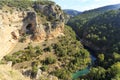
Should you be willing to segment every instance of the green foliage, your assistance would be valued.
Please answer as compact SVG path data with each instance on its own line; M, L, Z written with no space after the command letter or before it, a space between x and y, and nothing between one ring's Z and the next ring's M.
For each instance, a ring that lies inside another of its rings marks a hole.
M24 62L24 61L28 61L35 58L36 57L42 54L43 53L41 49L39 48L41 47L36 46L35 48L30 44L28 47L23 50L16 52L11 55L8 55L4 57L4 60L7 61L12 61L13 63L13 65L17 63Z
M113 64L109 70L108 69L109 77L110 78L114 80L119 80L120 78L120 62L116 62L118 63Z
M83 77L83 79L92 80L119 80L120 78L119 70L120 52L120 36L119 38L120 32L120 22L119 24L120 18L120 10L110 10L110 8L103 8L101 12L101 8L98 9L89 11L88 11L81 14L77 16L72 18L68 23L68 25L69 25L74 29L77 34L81 39L81 40L85 40L95 46L94 47L93 51L94 50L98 51L95 48L98 47L100 49L97 54L96 52L98 58L93 66L96 66L92 68L91 68L90 72L91 73ZM71 61L71 64L68 64L74 69L77 67L75 66L74 66L73 62L79 64L80 60L76 58L76 60ZM105 53L103 54L98 54L100 53ZM87 46L90 47L91 47L91 45Z
M53 72L53 76L54 75L61 79L66 80L70 80L72 79L71 74L77 71L78 70L80 70L86 68L91 61L90 58L89 52L83 48L82 44L78 41L76 40L76 36L74 32L69 26L65 26L65 28L64 32L65 36L61 37L58 38L58 42L56 43L52 43L54 44L50 45L46 48L47 44L44 49L43 51L39 46L33 47L30 43L25 49L21 51L16 52L9 56L7 56L3 59L6 61L13 61L14 64L13 65L17 63L20 63L26 61L31 61L35 60L42 63L41 64L42 67L40 67L42 71L49 72L49 73ZM33 64L32 67L32 72L31 70L33 77L35 77L37 69L38 69L38 64ZM43 52L47 52L45 51L53 52L54 54L55 55L48 56L42 59L41 58L40 60L41 56L45 56L41 54L43 54ZM60 66L60 69L55 67L56 68L52 70L54 71L50 71L48 67L52 68L51 67L52 64L53 66L56 62L56 65L57 63L59 68ZM62 64L58 64L60 62Z
M43 50L39 47L41 46L37 46L33 49L36 49L36 53L39 54L41 54L42 56Z
M28 7L32 7L33 1L31 0L4 0L6 1L3 0L1 1L0 2L0 6L2 6L6 5L10 7L14 7L18 8L22 10L27 10Z
M47 65L43 65L40 69L43 71L47 71L48 70L48 66Z
M17 8L21 10L28 10L28 8L32 8L34 4L39 4L46 5L46 4L50 5L54 4L54 2L47 0L34 0L36 1L32 0L1 0L0 3L0 8L1 8L6 5L10 7L14 7Z
M49 56L51 57L47 57L44 62L43 64L47 64L46 65L55 63L56 62L56 58Z
M105 69L101 67L96 67L98 68L93 68L91 69L89 75L88 73L89 77L89 80L106 80L106 76L105 73L106 75L106 70Z
M120 54L119 54L115 52L113 53L114 61L120 61Z
M87 20L86 18L87 17L82 15L86 14L87 16L87 13L84 13L79 16L77 16L69 21L68 24L72 26L73 30L74 29L81 39L86 40L89 42L93 43L95 45L100 48L101 48L101 52L105 51L109 53L118 52L120 52L120 40L119 42L120 38L119 36L120 34L120 30L119 32L120 28L119 27L120 23L118 22L120 19L120 10L113 10L105 12L102 14L100 14ZM89 15L89 11L88 13L88 14L90 18L92 14Z
M55 53L57 57L59 57L58 61L59 59L59 61L65 63L62 65L66 68L65 69L71 72L74 72L81 69L86 68L86 67L90 62L90 56L88 51L84 49L82 45L81 45L79 41L76 40L76 38L75 34L69 26L65 26L65 30L64 33L66 34L65 37L60 38L58 43L53 46L54 50L55 48Z
M71 74L68 70L62 69L60 69L55 71L51 74L53 74L59 78L65 80L71 80Z
M47 4L52 5L50 4L55 4L55 3L49 0L43 0L45 1L41 0L36 0L35 3L38 4L46 5Z
M49 46L43 50L46 52L48 51L49 52L53 51L52 50L52 46Z
M88 22L87 23L85 26L86 26L86 29L83 29L89 32L85 35L84 35L84 39L88 40L94 44L101 48L104 47L106 48L107 52L111 52L116 51L116 52L120 51L118 50L113 49L116 48L113 46L119 47L118 44L120 39L119 36L120 32L119 34L119 26L120 24L118 22L120 18L119 19L119 15L120 11L119 10L115 11L110 11L98 16L94 18ZM90 35L90 37L85 37L89 35ZM82 33L84 34L84 32Z
M105 61L104 60L104 54L98 54L98 58L100 61L101 62Z
M32 68L32 72L36 74L38 70L37 66L35 64Z
M31 78L35 78L37 74L38 68L38 64L35 62L33 62L31 73Z

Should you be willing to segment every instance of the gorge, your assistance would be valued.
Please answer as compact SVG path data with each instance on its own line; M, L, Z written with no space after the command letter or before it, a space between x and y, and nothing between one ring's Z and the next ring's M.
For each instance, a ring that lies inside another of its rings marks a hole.
M1 0L0 3L0 79L3 80L119 80L120 78L120 36L119 38L120 32L120 9L119 5L114 5L106 6L95 9L82 12L67 9L66 13L62 10L60 6L55 3L55 2L47 0Z

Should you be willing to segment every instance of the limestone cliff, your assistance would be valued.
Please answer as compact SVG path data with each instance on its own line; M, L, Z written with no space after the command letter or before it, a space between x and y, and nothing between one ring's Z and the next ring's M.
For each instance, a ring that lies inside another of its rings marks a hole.
M23 42L40 41L46 40L47 39L51 39L56 37L60 35L63 35L64 23L64 16L63 12L59 6L54 3L55 4L49 4L33 3L32 7L29 8L31 9L23 10L14 7L12 7L8 5L3 6L0 11L0 59L10 51L16 44L16 43L22 39L22 41L24 36L24 40Z
M0 71L1 69L0 74L0 80L31 80L29 79L24 77L19 71L15 70L9 66L7 65L0 65Z

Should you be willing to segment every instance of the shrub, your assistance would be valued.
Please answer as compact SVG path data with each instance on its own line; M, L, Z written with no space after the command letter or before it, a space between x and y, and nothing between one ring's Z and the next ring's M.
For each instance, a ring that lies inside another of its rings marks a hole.
M48 66L44 65L40 68L42 71L47 71L48 70Z
M52 51L52 47L50 46L44 49L44 51L45 51L48 52L46 51L51 52Z
M42 54L42 50L41 49L37 49L36 52L38 54Z
M51 57L47 57L44 62L46 64L52 64L56 62L56 58Z
M41 50L40 46L37 46L33 49L35 49L37 54L42 54L42 48Z
M68 70L62 69L58 69L60 70L57 70L51 73L61 79L66 80L71 80L71 76L72 77L70 72Z
M31 75L32 78L35 78L37 73L38 69L36 65L35 64L32 68Z

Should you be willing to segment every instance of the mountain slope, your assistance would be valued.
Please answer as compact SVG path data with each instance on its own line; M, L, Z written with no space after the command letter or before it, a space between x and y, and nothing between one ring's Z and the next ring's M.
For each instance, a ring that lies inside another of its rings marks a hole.
M100 8L92 9L92 10L85 11L82 13L83 15L81 15L81 16L85 17L85 16L88 17L90 15L90 16L94 17L94 16L97 16L97 15L101 14L107 11L109 11L109 10L116 10L120 8L120 4L116 4L116 5L108 5L108 6L99 7ZM86 15L84 16L84 15ZM88 15L88 16L87 16Z
M98 47L102 49L100 50L104 50L108 52L109 52L113 51L112 52L116 51L114 52L120 52L120 40L119 42L120 38L119 36L120 34L120 22L119 24L120 18L120 10L112 10L114 11L109 11L94 18L87 22L81 30L84 32L82 33L81 31L82 37L82 38L87 40L98 46L100 46Z
M91 50L96 51L93 53L92 51L92 54L95 54L97 57L97 59L93 65L93 66L88 74L88 75L83 76L81 79L94 80L110 80L114 79L116 80L120 80L120 67L119 69L120 63L120 28L120 8L119 10L120 5L119 4L117 5L108 6L92 10L84 12L81 14L70 19L70 21L68 23L75 31L80 38L82 43L84 44L84 46ZM96 75L97 73L97 77Z
M64 16L63 12L59 6L53 2L51 1L42 1L24 0L5 0L7 1L2 0L1 2L0 0L0 22L0 44L3 46L0 46L0 59L5 55L9 53L15 46L17 43L18 42L24 42L28 43L31 41L35 41L39 42L49 38L50 39L54 38L62 34L64 27Z
M0 55L3 59L1 60L1 64L5 64L9 61L11 61L12 68L14 68L19 71L25 76L31 79L38 80L56 80L60 79L65 80L72 80L72 73L77 72L75 71L81 70L87 67L91 62L90 56L89 52L85 49L84 48L80 41L76 40L76 35L72 29L68 26L67 27L66 25L64 29L64 24L65 20L63 11L61 10L60 6L56 5L54 2L46 0L45 1L37 0L36 1L30 0L19 0L21 1L15 0L8 0L6 1L1 1L0 4L0 21L1 19L0 28L0 45ZM0 69L1 71L0 75L0 79L4 78L8 73L8 78L11 72L8 71L4 72L1 67ZM14 48L12 48L11 54L6 55L4 51L8 51L9 47L11 51L11 46L13 46L13 42L15 44ZM13 80L18 80L22 78L22 77L13 76L14 72L12 76ZM9 77L8 79L4 79L6 80L10 80ZM10 45L6 44L10 43ZM25 80L24 77L23 80ZM3 73L4 75L1 74Z
M79 15L76 16L72 18L68 21L68 25L70 25L78 34L79 32L79 30L82 26L84 24L91 19L101 14L102 14L107 11L112 10L116 10L120 8L120 4L116 4L118 5L111 5L98 8L91 10L85 11Z
M82 12L80 15L76 16L76 17L89 19L97 16L98 15L110 10L116 10L120 8L120 4L115 4L117 5L111 5L105 6L98 8L86 11Z
M64 9L63 11L67 14L71 16L72 17L73 17L82 13L82 12L76 10L68 9Z
M98 47L98 50L102 52L102 51L105 52L120 52L120 44L119 46L120 42L119 43L120 37L119 38L120 33L120 26L119 28L120 24L119 22L120 20L120 10L111 10L99 15L98 16L91 19L85 22L86 23L79 24L80 23L82 22L79 22L80 21L79 19L78 24L78 25L74 25L74 24L72 25L73 29L74 29L78 32L76 33L82 38L80 39L86 40L91 43L88 44L90 45L86 45L90 47L91 46L93 45L91 44L95 45L94 48L97 47ZM83 43L86 44L86 42Z

